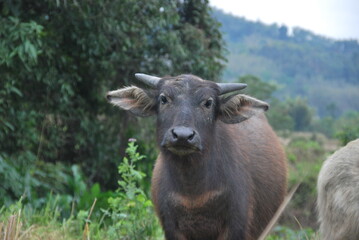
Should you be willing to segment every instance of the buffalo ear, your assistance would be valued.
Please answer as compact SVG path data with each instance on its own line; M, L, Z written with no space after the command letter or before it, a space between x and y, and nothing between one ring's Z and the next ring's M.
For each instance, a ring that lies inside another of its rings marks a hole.
M219 119L224 122L229 124L238 123L248 119L254 115L268 110L269 106L267 103L252 97L245 95L240 94L236 95L233 95L229 97L223 98L219 101L221 101L219 112Z
M155 101L154 97L149 96L149 94L142 89L134 86L130 86L132 87L127 87L120 89L108 92L106 96L107 100L114 105L119 107L125 110L127 110L134 114L134 115L143 117L152 115L156 113L155 108L156 101Z

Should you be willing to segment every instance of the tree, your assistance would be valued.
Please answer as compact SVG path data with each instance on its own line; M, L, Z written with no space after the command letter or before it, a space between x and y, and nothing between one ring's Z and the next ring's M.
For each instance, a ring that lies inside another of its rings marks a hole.
M208 0L186 0L182 1L178 1L177 4L179 11L180 19L180 23L177 28L180 32L180 37L185 50L186 59L177 59L182 62L183 66L179 65L181 67L178 72L181 73L185 72L192 73L206 79L219 81L220 73L223 68L223 63L225 59L223 55L224 45L219 28L220 24L211 17L211 8L209 7Z
M246 75L239 78L238 82L242 83L246 83L248 86L244 89L243 93L257 98L263 100L263 101L272 99L273 95L273 94L277 89L276 85L272 83L268 83L263 81L259 78L255 76L251 75Z
M288 37L288 28L284 25L280 27L279 26L278 32L279 30L279 38L283 40L286 40Z
M143 72L160 76L185 72L198 74L209 79L218 79L222 70L223 48L217 22L210 18L210 9L207 1L174 1L152 0L147 1L119 0L98 0L86 2L76 1L40 1L19 0L1 2L0 37L0 70L2 74L0 96L0 170L12 174L4 175L3 183L16 182L16 184L2 184L1 194L17 198L25 191L25 186L29 186L27 192L29 196L34 186L50 175L51 167L39 169L40 163L45 162L55 168L59 162L66 165L76 164L81 165L89 183L99 182L107 188L116 188L117 164L122 157L129 137L133 137L132 130L141 127L125 113L117 111L108 104L104 98L106 91L129 84L135 72ZM45 194L52 186L39 189L36 194Z
M296 97L298 98L286 100L288 101L289 114L292 118L294 121L294 130L300 131L307 130L311 125L313 117L313 111L309 106L306 100L299 97Z
M291 131L294 130L295 121L289 113L290 110L288 105L287 102L278 100L279 99L273 99L271 102L270 107L267 113L268 120L271 126L276 130L287 130Z
M239 78L237 82L244 83L248 85L243 91L243 93L254 97L270 103L270 107L266 115L271 126L276 130L294 130L294 120L289 113L291 111L287 102L280 101L280 100L273 96L277 88L275 84L262 81L261 79L255 76L251 75L246 75Z

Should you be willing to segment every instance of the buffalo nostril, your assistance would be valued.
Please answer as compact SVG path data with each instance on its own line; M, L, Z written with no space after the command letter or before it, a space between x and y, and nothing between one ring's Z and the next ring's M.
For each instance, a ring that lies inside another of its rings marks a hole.
M188 142L193 140L195 136L195 132L193 129L186 127L176 127L171 130L173 140L178 141L183 141Z
M173 138L176 139L178 138L178 136L175 132L175 129L173 129L171 130Z
M191 140L189 141L193 140L193 139L195 135L195 131L191 132L193 133L188 137L188 140Z

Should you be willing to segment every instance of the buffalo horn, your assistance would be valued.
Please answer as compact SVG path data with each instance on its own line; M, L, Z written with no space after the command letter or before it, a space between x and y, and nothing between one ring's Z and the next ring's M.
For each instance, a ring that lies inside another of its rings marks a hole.
M141 73L136 73L135 76L137 79L146 84L149 86L153 87L157 87L157 85L159 81L161 78Z
M239 83L217 83L220 89L220 93L221 95L224 94L235 91L243 89L247 87L247 84Z

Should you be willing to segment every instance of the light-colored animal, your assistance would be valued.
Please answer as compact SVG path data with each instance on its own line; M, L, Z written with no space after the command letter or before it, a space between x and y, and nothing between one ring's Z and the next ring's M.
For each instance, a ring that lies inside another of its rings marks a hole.
M133 86L109 92L107 98L113 104L138 116L157 115L157 141L161 151L156 162L152 180L152 196L156 211L168 240L208 240L221 239L252 240L257 239L280 205L286 192L286 166L285 155L277 137L269 125L263 113L268 109L268 104L257 99L242 94L233 94L234 91L244 88L246 84L217 84L192 75L160 78L137 73L137 78L150 85L153 89L144 89ZM229 96L225 96L226 93L233 93Z
M325 161L318 177L318 202L317 200L320 226L320 231L321 239L326 240L359 240L359 138L349 143L344 147L337 151Z

